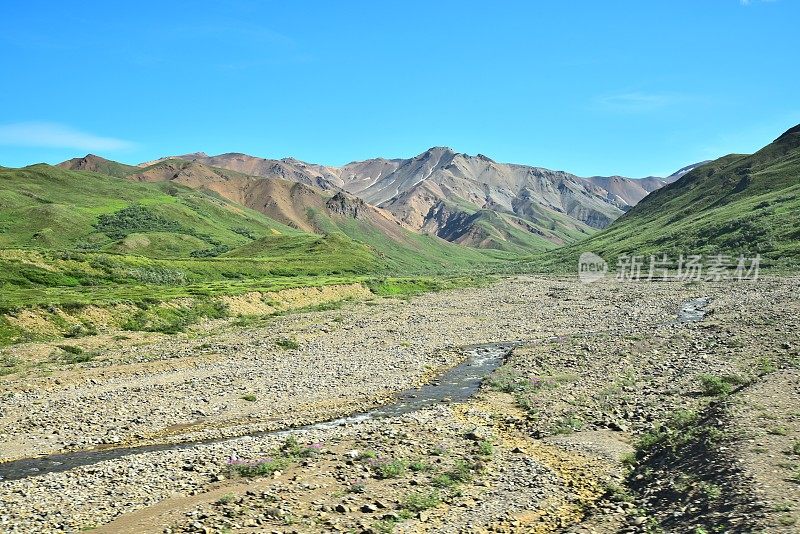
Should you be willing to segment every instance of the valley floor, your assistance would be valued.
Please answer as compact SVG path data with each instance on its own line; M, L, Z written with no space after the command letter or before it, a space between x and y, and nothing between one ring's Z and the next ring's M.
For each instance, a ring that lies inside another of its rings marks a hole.
M4 394L0 408L0 457L3 461L65 451L230 437L179 449L145 452L67 470L0 482L0 531L47 532L93 529L97 532L658 532L796 532L800 521L800 305L797 279L773 278L751 283L600 283L584 286L573 280L519 276L489 286L429 293L407 300L383 299L350 302L338 309L275 317L246 327L227 321L208 322L188 335L90 336L79 341L100 357L46 373L25 372L0 377ZM391 402L395 393L431 380L465 358L461 346L499 342L520 342L502 365L467 402L446 402L403 415L311 430L295 436L249 434L327 420ZM685 302L708 296L707 316L699 322L680 322L677 315ZM35 359L55 349L55 342L6 347L6 357Z

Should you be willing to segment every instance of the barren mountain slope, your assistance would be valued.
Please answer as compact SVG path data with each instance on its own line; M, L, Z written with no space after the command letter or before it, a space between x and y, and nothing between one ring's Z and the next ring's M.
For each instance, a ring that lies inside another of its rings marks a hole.
M215 168L199 163L169 158L146 168L130 177L140 181L171 181L191 188L212 191L221 196L258 211L293 227L312 232L316 230L306 217L308 208L323 209L327 199L320 192L302 184L285 180L258 178L233 171Z
M448 148L436 147L408 160L376 160L345 165L340 174L343 188L386 210L413 229L433 234L458 243L488 248L517 249L546 248L572 241L608 224L623 213L624 201L593 184L568 173L524 166L498 163L483 155L471 156L455 152Z
M235 153L209 156L202 152L184 155L177 158L263 177L282 179L318 187L325 190L344 190L362 198L368 203L385 209L409 228L467 245L511 250L545 248L571 242L609 224L651 191L664 184L658 179L634 180L622 177L596 177L583 179L569 173L528 166L498 163L483 155L469 156L445 147L434 147L415 157L407 159L374 159L349 163L340 168L309 164L290 158L271 160Z
M418 235L400 223L387 211L368 204L361 199L341 190L325 191L289 180L251 176L234 171L213 167L194 161L168 159L144 168L128 178L144 181L169 181L195 189L210 191L294 228L318 234L343 233L353 240L366 245L381 258L395 265L410 269L419 267L421 261L436 266L446 264L451 260L482 262L487 260L483 253L453 245L435 236ZM257 244L247 248L251 253L258 244Z
M140 167L146 167L172 159L179 159L230 170L253 176L282 179L314 186L323 189L338 189L338 169L307 163L291 158L286 158L278 160L261 158L239 153L228 153L215 156L209 156L203 152L194 153L164 158L140 164Z
M634 206L652 191L659 189L668 183L662 179L657 177L650 177L639 179L632 179L614 175L616 176L595 176L587 178L587 181L607 191L609 196L618 202L623 203L629 206Z

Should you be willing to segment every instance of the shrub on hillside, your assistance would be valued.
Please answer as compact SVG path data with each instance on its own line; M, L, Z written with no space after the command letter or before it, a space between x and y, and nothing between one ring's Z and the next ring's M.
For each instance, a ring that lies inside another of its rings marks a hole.
M121 239L132 233L149 232L181 232L181 226L177 222L169 220L141 205L131 205L114 213L100 215L95 227L98 231L104 233L112 239Z

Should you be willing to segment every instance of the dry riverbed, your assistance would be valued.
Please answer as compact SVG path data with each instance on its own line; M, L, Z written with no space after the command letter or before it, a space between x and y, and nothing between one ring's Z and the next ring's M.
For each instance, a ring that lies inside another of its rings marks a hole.
M520 277L486 287L446 291L409 299L348 302L338 309L276 317L251 326L235 326L230 322L209 323L189 335L86 338L72 342L97 355L92 361L2 377L5 394L0 405L0 458L5 460L97 447L195 441L228 436L232 439L171 450L147 452L18 480L0 481L0 530L11 532L75 531L91 528L104 532L643 532L661 527L668 532L713 531L795 531L800 503L800 413L798 409L798 280L772 279L751 283L601 283L590 285L550 278ZM399 416L319 428L288 436L247 434L331 419L391 402L394 394L425 382L465 358L461 346L507 341L521 343L469 402L442 403ZM707 316L700 322L677 321L683 302L708 296ZM54 343L5 348L7 356L33 359L56 349ZM706 457L736 470L695 468Z

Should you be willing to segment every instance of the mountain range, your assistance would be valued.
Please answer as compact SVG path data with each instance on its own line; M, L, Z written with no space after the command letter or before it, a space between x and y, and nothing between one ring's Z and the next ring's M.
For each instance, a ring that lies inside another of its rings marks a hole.
M579 177L567 172L515 164L499 163L481 154L473 156L436 146L412 158L357 161L337 167L307 163L291 158L273 160L235 153L210 156L198 152L129 165L91 155L66 161L55 167L41 164L19 169L1 169L5 204L9 215L0 242L3 247L27 246L68 247L160 257L212 256L263 257L290 249L297 259L310 249L323 250L320 240L333 240L354 258L368 258L352 270L409 269L437 266L445 270L457 263L475 265L557 250L540 261L548 265L586 248L605 253L661 251L666 252L714 251L763 253L776 263L781 250L793 258L798 235L785 224L796 222L797 126L754 155L729 155L717 160L690 165L665 178ZM124 233L99 231L98 218L113 218L128 229Z
M654 177L635 179L619 176L582 178L566 172L522 165L499 163L483 155L470 156L445 147L435 147L407 160L377 158L336 167L307 163L292 158L266 159L238 153L210 156L200 152L162 158L135 166L119 164L92 155L67 161L59 165L74 170L86 170L145 181L171 180L195 188L206 188L287 224L310 231L317 230L304 214L303 201L319 206L319 195L342 193L338 200L353 203L351 196L364 201L359 214L380 224L385 232L387 219L413 232L436 236L451 242L481 248L520 252L549 249L584 238L607 226L651 192L662 187L678 176L681 171L665 179ZM308 186L287 191L286 182Z
M666 178L578 177L569 173L495 162L484 156L471 156L435 147L413 158L368 160L335 167L308 164L291 159L267 160L239 154L209 157L201 153L161 159L141 165L128 165L90 155L54 165L36 164L21 168L0 168L0 306L7 310L53 302L112 303L146 298L234 293L280 286L368 280L391 292L396 277L412 277L412 286L421 288L452 275L489 272L574 271L579 254L589 250L615 264L615 255L725 255L729 257L761 255L764 267L788 270L800 265L800 126L793 127L754 154L734 154L687 167Z

